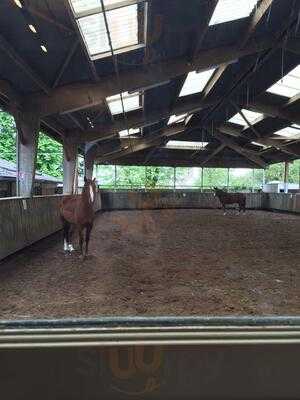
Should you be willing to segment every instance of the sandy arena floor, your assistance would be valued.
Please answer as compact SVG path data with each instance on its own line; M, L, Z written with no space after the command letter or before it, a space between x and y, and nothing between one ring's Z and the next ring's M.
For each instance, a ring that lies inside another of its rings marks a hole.
M114 315L277 315L300 315L300 216L254 211L250 211L244 216L231 215L223 216L220 210L152 210L146 211L121 211L105 213L97 217L91 240L91 255L84 261L79 260L78 253L63 255L61 233L52 236L3 261L0 265L0 319Z

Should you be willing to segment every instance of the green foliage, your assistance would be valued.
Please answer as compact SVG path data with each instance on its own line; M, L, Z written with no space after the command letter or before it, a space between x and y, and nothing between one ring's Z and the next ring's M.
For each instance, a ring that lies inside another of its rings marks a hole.
M42 173L57 177L62 177L62 164L63 156L62 145L44 134L40 132L39 136L37 158L37 170ZM0 157L6 160L16 162L16 128L14 120L12 116L0 110Z
M63 155L62 146L54 140L42 133L40 133L39 137L37 157L37 170L42 173L50 175L56 177L62 177L62 169Z
M16 129L14 119L8 114L0 110L0 157L8 161L16 162Z
M227 176L228 170L224 168L205 168L203 174L203 187L215 187L213 186L219 187L223 187L227 186Z

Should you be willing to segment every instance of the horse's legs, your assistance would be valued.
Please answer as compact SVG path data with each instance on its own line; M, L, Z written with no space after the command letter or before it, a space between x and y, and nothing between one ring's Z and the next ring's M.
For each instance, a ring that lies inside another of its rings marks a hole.
M224 213L222 214L226 215L226 204L224 203L222 203Z
M88 253L89 242L90 238L90 234L93 226L92 224L88 224L86 227L86 242L85 255L89 254Z
M63 233L64 247L64 251L68 251L69 236L70 224L67 220L64 219L64 217L61 217L61 218L63 225Z
M71 226L69 231L68 244L68 250L71 252L75 250L72 244L72 239L74 232L75 227L73 226Z
M79 245L81 256L83 253L83 228L81 225L78 230L79 236Z

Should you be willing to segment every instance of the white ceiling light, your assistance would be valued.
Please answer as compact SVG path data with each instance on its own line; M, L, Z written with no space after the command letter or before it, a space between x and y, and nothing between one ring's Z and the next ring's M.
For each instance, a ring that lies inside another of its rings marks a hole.
M287 139L299 140L300 138L300 125L294 124L291 125L291 126L281 129L274 133L276 135L281 136Z
M131 128L128 130L126 129L119 132L119 137L121 138L125 138L131 135L139 134L140 133L140 129L138 128Z
M37 33L37 31L34 25L30 24L28 25L30 30L34 33Z
M187 141L183 141L171 140L164 146L169 149L180 150L204 150L205 148L208 144L208 142L203 142Z
M269 88L267 91L268 92L283 96L290 98L296 95L300 92L300 65L298 65L298 66Z
M241 111L249 122L253 125L263 118L263 114L251 111L246 109L242 109ZM230 118L228 122L234 123L240 125L244 127L246 127L248 126L246 122L243 118L239 113L237 113L231 118Z
M247 17L249 16L257 3L257 0L219 0L211 19L209 25L214 25Z
M41 50L42 48L43 52L47 53L48 51L45 45L41 45Z
M15 4L20 8L24 7L23 6L20 0L14 0Z
M136 93L129 94L128 92L123 92L122 95L123 103L124 107L124 111L127 112L135 110L141 108L141 98L140 94L136 92ZM116 94L118 95L111 96L106 98L106 100L110 109L110 110L113 115L120 114L123 112L122 103L120 94Z
M196 93L198 93L202 92L213 73L215 69L216 68L213 68L206 71L198 72L194 71L189 73L187 77L180 93L179 96L180 97Z
M179 116L173 115L171 116L168 121L168 125L170 125L176 123L182 122L184 121L186 116L187 116L187 112L186 114L178 115Z

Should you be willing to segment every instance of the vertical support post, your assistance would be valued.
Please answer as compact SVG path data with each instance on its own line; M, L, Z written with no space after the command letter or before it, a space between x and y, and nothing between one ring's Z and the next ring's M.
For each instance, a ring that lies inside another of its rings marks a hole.
M252 172L252 193L254 193L255 179L255 171L253 167Z
M73 142L69 139L65 138L63 145L64 154L63 169L63 194L70 195L74 193L74 188L75 184L78 150L77 144Z
M230 175L230 168L227 168L227 191L229 191L229 185L230 181L229 183Z
M204 169L202 166L201 171L201 192L203 192L203 186L204 178L203 180L204 174Z
M145 166L144 183L145 191L146 193L147 190L147 166Z
M15 116L15 120L18 134L17 159L17 176L16 183L18 195L24 197L30 197L33 195L37 150L40 120L38 115L31 113L19 113Z
M263 173L262 186L262 191L264 188L264 186L266 182L265 176L266 177L265 173L265 169L263 169ZM300 170L299 168L299 172L300 174Z
M172 168L174 169L173 182L173 189L175 193L176 187L176 167Z
M16 137L16 160L17 164L16 181L16 196L19 197L20 197L20 143L19 134L17 134ZM12 190L11 192L11 197L12 195Z
M86 178L91 180L93 179L93 175L94 163L92 160L90 163L86 163L85 161L85 174Z
M114 191L116 191L117 181L117 167L115 164L114 169Z
M86 144L84 160L84 174L86 178L92 180L93 176L94 163L96 156L96 147L94 146L88 148Z
M288 184L289 168L289 164L290 163L286 162L284 164L284 192L287 193L288 193Z
M300 160L298 160L299 170L299 178L298 181L299 179L298 185L299 183L298 188L300 191Z

